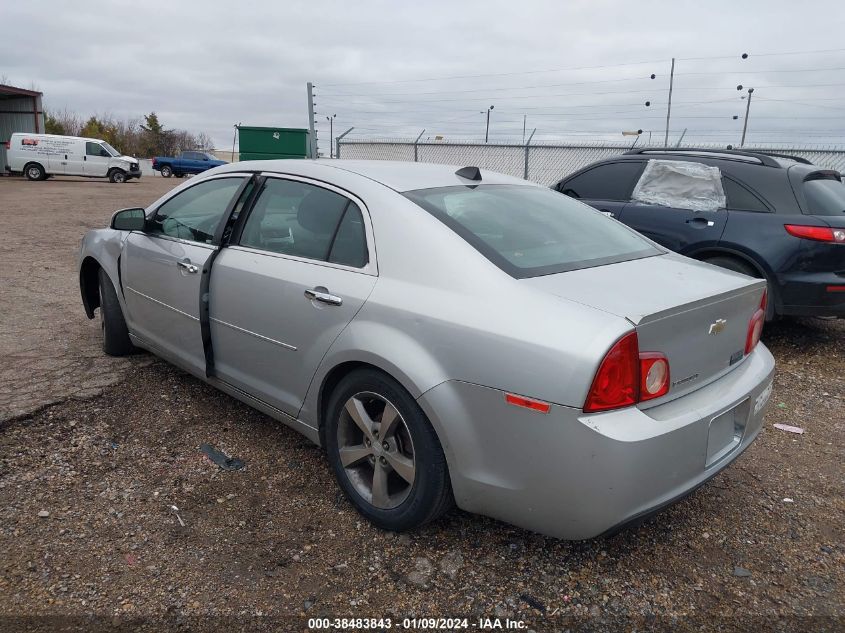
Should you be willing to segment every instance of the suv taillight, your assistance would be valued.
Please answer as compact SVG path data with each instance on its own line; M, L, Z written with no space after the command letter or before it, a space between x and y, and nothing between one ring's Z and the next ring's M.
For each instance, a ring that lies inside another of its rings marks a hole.
M669 363L665 355L658 352L639 352L637 332L630 332L615 343L603 359L595 376L584 405L584 412L590 413L615 409L629 406L665 395L669 391L670 381Z
M4 145L6 150L9 150L11 146L11 141L7 141L3 143L5 144Z
M800 238L818 241L837 243L845 243L845 229L835 229L828 227L797 225L783 225L789 234Z
M745 355L751 353L758 343L761 337L765 319L768 298L766 289L764 289L760 304L758 308L752 316L749 322L745 348Z

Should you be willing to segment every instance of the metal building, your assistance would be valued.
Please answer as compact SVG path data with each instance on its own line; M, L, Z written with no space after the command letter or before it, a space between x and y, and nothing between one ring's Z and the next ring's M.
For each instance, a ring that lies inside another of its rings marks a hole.
M45 129L41 92L33 91L0 84L0 174L8 170L7 164L6 146L12 134L16 132L44 133Z

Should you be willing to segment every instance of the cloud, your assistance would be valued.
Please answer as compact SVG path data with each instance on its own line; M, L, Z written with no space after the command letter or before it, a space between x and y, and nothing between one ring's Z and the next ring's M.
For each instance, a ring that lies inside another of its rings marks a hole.
M38 85L48 108L133 117L155 110L166 125L210 134L219 147L229 146L233 124L307 127L305 82L315 82L322 147L328 135L326 114L336 114L335 133L354 125L361 134L414 137L422 128L454 137L483 137L486 107L494 104L490 128L494 138L521 137L524 117L540 139L566 136L620 138L621 130L644 129L659 135L664 129L670 58L677 57L672 126L673 139L687 127L687 140L738 141L745 104L735 85L755 86L749 131L751 141L845 142L845 52L767 56L771 53L836 49L845 30L845 12L787 2L591 1L563 2L253 2L208 1L122 4L108 1L5 3L0 13L4 29L3 71L16 86Z

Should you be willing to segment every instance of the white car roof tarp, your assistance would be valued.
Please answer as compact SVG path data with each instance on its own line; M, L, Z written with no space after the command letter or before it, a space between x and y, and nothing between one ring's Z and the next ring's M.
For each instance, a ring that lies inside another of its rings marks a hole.
M637 201L649 204L700 211L714 211L727 207L719 168L695 162L662 160L649 160L638 182L633 191L632 198Z

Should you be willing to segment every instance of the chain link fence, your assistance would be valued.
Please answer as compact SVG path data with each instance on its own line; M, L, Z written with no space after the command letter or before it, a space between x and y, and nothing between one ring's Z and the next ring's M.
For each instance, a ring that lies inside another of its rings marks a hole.
M593 162L621 154L632 148L630 143L599 142L569 143L538 142L529 145L519 144L484 143L465 141L419 141L408 139L343 137L337 141L337 157L345 159L367 159L408 161L450 164L458 166L472 165L530 180L543 185L549 185L569 174ZM845 147L814 147L783 144L745 146L743 150L779 153L804 158L821 167L845 172ZM696 147L711 149L726 149L722 144L697 144ZM636 145L640 148L649 146Z

